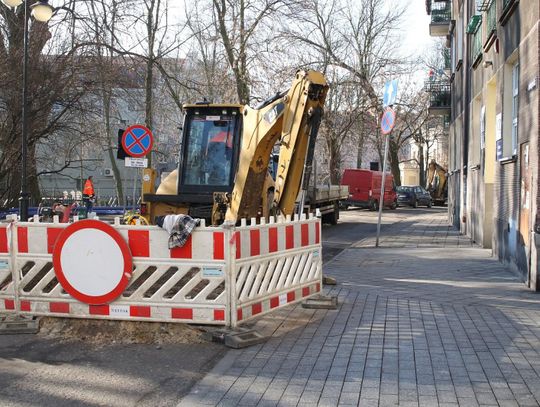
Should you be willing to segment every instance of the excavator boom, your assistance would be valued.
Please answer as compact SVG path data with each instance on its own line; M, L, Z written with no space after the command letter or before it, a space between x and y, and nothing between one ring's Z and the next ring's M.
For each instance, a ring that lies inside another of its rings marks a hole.
M284 95L258 110L247 108L244 112L244 126L238 171L232 195L231 203L226 215L226 221L235 222L241 218L249 218L257 216L261 203L261 198L270 158L274 145L279 142L279 159L275 183L274 204L282 214L289 215L293 212L296 199L299 193L306 163L310 164L312 157L307 157L308 145L315 142L328 86L323 75L315 71L298 71L290 90Z

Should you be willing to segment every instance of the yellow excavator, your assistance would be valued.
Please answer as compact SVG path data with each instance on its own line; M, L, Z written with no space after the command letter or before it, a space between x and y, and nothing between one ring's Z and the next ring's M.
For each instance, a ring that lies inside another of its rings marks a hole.
M432 197L433 203L436 205L445 205L447 198L447 172L441 165L437 164L435 160L431 160L428 166L427 183L427 189L430 193Z
M306 189L311 175L315 142L322 116L328 85L323 75L315 71L297 71L290 90L276 95L256 108L235 104L221 104L201 103L184 105L184 120L178 169L172 172L155 191L155 169L145 169L143 175L143 202L140 210L152 225L156 216L171 214L187 214L193 217L209 219L214 226L224 223L235 224L242 218L267 217L272 214L292 215L297 204L302 208ZM269 166L274 146L279 149L279 157L274 180L269 174ZM295 202L300 195L300 203Z

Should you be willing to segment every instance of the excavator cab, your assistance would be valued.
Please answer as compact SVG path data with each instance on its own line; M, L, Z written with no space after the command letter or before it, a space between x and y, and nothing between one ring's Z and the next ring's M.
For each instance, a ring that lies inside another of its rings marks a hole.
M214 192L231 192L237 167L241 132L241 106L211 106L202 104L200 105L186 105L181 151L178 169L178 179L177 190L181 200L187 203L195 204L202 203L212 205Z
M222 105L201 103L182 106L185 114L181 142L178 168L160 184L156 196L153 191L153 187L155 174L152 169L145 170L150 174L143 183L144 201L144 207L151 205L152 209L146 213L147 219L153 223L153 216L178 213L188 214L193 217L211 219L216 193L224 196L231 193L233 189L235 175L237 170L242 131L242 105Z

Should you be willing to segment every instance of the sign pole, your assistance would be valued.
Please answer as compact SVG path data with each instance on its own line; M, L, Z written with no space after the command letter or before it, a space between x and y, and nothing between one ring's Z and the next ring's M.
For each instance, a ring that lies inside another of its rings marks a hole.
M387 161L389 145L389 141L390 135L386 135L384 152L383 165L383 170L381 184L381 196L379 204L378 220L377 225L377 230L375 247L379 247L379 240L381 224L382 211L384 204L385 182L386 175Z

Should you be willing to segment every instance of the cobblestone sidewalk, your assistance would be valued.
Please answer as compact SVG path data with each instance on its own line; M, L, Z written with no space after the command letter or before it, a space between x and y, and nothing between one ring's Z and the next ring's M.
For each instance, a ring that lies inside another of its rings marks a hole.
M530 292L486 250L476 247L447 225L444 213L433 213L385 225L380 249L373 248L373 239L367 239L346 250L325 266L325 273L337 277L338 285L327 293L339 296L339 310L306 310L300 306L292 307L259 322L257 327L272 336L266 343L242 350L231 350L217 366L180 402L180 406L212 405L229 406L350 406L538 406L540 402L540 294Z

